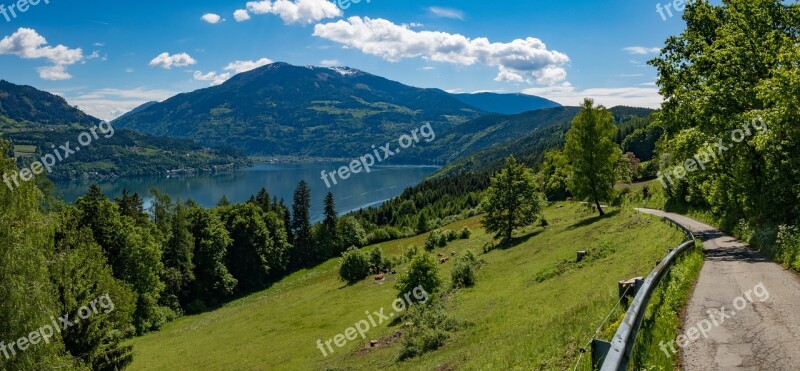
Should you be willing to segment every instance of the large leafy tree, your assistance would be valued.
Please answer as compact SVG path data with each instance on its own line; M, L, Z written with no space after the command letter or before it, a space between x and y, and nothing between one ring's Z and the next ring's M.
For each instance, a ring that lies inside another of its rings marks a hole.
M193 303L187 307L190 311L201 310L208 306L216 305L233 293L238 281L232 276L225 264L228 251L233 242L228 232L216 213L198 206L189 208L188 217L195 248L193 256L194 276L196 278L191 287Z
M55 292L49 278L48 263L52 257L52 242L53 228L51 223L39 209L39 201L42 195L32 182L23 182L12 191L4 185L0 187L0 341L7 342L25 336L31 331L51 322L49 316L59 316L54 296ZM57 365L61 366L71 363L62 356L64 348L63 343L54 341L47 344L41 344L34 346L7 359L3 350L11 356L11 352L4 348L0 348L0 369L17 370L32 370ZM6 142L0 141L0 174L17 170L14 161L6 157L8 147Z
M616 166L620 156L620 150L613 140L617 130L613 123L613 115L602 106L595 107L592 99L585 99L578 114L573 121L571 129L567 132L564 152L573 170L570 180L570 190L576 198L590 201L595 204L601 216L605 215L601 206L601 201L608 201L612 195L616 172Z
M233 241L228 253L228 270L239 283L239 288L246 291L261 288L267 283L270 272L272 268L269 259L270 252L273 248L273 242L268 228L263 219L263 213L259 207L253 204L248 203L244 204L237 204L217 209L217 212L229 233Z
M544 159L541 169L541 173L542 188L547 199L552 201L557 200L565 200L569 195L568 186L571 173L571 168L565 155L560 151L551 151L544 154Z
M492 177L485 201L484 211L487 213L482 222L487 231L496 233L496 237L502 237L504 243L511 242L513 230L533 224L540 215L542 207L542 197L538 192L533 172L523 164L519 163L513 156L506 159L506 165L499 173Z
M683 15L687 27L680 35L669 38L659 57L650 63L658 69L661 94L665 97L660 122L666 130L666 138L661 149L664 155L662 171L686 161L702 147L711 145L717 158L705 166L705 170L668 183L671 195L680 202L688 202L711 209L730 224L744 217L759 223L795 221L800 217L800 193L797 188L800 178L796 170L800 164L800 130L797 125L800 89L797 40L800 35L800 5L776 0L725 0L721 6L712 5L705 1L689 3ZM753 120L763 120L770 130L758 132L752 127ZM738 143L732 143L735 134L743 139ZM750 122L749 136L744 126Z
M55 235L55 253L51 269L51 276L57 290L61 313L68 314L69 318L77 318L80 308L99 298L103 301L107 308L97 307L99 312L80 322L76 321L72 327L62 330L61 334L66 350L70 355L97 370L119 370L127 366L133 360L133 346L120 344L132 323L132 317L135 307L135 296L129 285L115 279L101 248L92 238L92 234L88 227L78 225L77 211L73 208L67 208L58 215L58 223ZM113 303L113 308L108 304Z

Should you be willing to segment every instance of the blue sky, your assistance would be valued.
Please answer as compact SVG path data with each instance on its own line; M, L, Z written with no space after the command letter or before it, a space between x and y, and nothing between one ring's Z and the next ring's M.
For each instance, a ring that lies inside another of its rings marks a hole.
M29 85L61 95L90 114L109 120L140 104L223 82L228 76L275 60L298 65L326 65L349 66L415 86L439 88L456 92L494 91L501 92L522 92L543 96L567 105L577 105L582 97L589 96L608 106L623 104L656 107L660 102L654 82L656 70L644 64L669 35L678 34L685 25L674 8L663 17L656 11L658 0L569 1L509 0L495 3L488 1L412 1L362 0L343 10L331 0L217 1L206 0L178 1L139 0L134 2L43 0L21 12L15 7L16 19L8 9L14 1L2 0L8 19L0 12L0 78L16 83Z

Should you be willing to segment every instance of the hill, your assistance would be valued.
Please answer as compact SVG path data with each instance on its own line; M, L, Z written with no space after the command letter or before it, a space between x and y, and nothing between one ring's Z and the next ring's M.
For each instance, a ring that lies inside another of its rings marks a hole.
M462 94L454 94L455 97L464 102L483 111L501 114L511 115L534 110L549 108L561 107L561 104L549 100L541 97L529 95L521 93L509 94L501 94L485 92L484 93Z
M540 161L545 151L563 148L565 135L571 126L572 121L579 111L578 107L561 107L528 112L517 115L506 116L484 117L460 126L453 130L480 127L482 121L508 123L502 127L503 140L494 140L495 144L487 146L472 146L476 151L464 151L462 156L454 158L436 173L432 177L451 175L471 171L475 172L494 171L500 167L506 157L513 155L530 165ZM619 145L639 126L647 124L649 116L654 112L652 109L617 106L609 109L615 119L615 123L620 129ZM476 143L487 143L491 141L476 140ZM508 131L508 127L517 129ZM480 137L481 133L474 136Z
M241 166L250 162L233 149L216 149L208 148L187 140L163 138L116 128L109 134L100 135L89 145L52 167L53 171L48 177L53 180L61 180L85 178L112 178L124 176L166 174L172 172L192 172L225 170ZM0 138L12 141L11 153L20 167L27 166L41 157L54 151L52 146L61 146L70 141L73 150L80 134L101 123L101 121L71 106L61 97L27 86L18 85L5 81L0 81Z
M144 103L138 106L126 113L117 118L113 121L111 122L127 117L131 115L145 110L150 107L159 103L158 101L152 101Z
M680 232L626 209L611 212L608 217L599 220L579 205L561 203L544 210L550 226L530 228L523 233L519 243L507 249L497 249L479 256L488 262L478 273L476 287L451 293L447 312L467 325L446 340L443 348L403 362L396 362L406 329L400 324L381 324L369 331L366 338L352 341L325 357L316 346L317 339L324 341L365 318L364 310L377 311L384 307L388 316L396 291L393 286L397 275L388 275L384 282L369 278L349 287L338 279L338 259L332 259L314 268L295 273L265 290L232 302L213 312L180 318L156 332L129 341L137 352L131 370L166 369L172 370L246 368L278 370L319 369L567 369L617 301L617 280L647 274L668 249L675 247L683 238ZM445 227L454 231L467 226L474 231L472 238L451 243L446 249L436 249L433 253L455 251L460 254L469 249L479 254L492 237L479 228L480 216ZM398 259L408 245L422 246L425 235L380 244L386 255ZM580 264L575 263L575 240L594 255ZM452 266L451 262L438 266L447 285ZM606 327L599 337L610 338ZM377 347L369 347L370 340L377 340ZM617 309L613 318L617 318L623 313ZM405 263L398 270L398 275L406 269Z
M119 127L165 136L192 139L206 146L234 145L248 155L273 155L319 157L351 157L363 153L370 145L396 140L400 135L429 122L440 130L452 127L482 115L479 110L440 90L415 88L352 68L299 67L283 63L273 63L235 76L221 85L181 94L115 121Z

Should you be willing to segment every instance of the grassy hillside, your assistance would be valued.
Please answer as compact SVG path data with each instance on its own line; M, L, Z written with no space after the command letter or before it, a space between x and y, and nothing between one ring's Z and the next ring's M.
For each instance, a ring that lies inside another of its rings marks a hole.
M547 208L544 213L551 226L531 228L520 234L520 242L512 248L493 250L480 256L489 263L478 272L477 287L452 293L447 305L454 318L471 323L449 339L442 349L397 364L401 340L391 340L391 335L403 327L384 324L370 330L365 341L353 341L326 358L316 347L317 339L328 340L366 317L365 311L391 310L397 276L388 276L385 282L376 282L371 278L349 287L338 280L338 258L311 269L295 273L266 290L235 301L213 312L181 318L165 326L162 330L130 341L136 347L132 370L251 369L499 369L566 369L574 362L577 349L585 344L617 301L617 280L649 274L654 264L681 241L682 235L656 219L627 210L610 210L609 216L599 220L582 205L561 203ZM472 239L454 241L447 248L434 251L446 253L468 249L480 253L491 238L479 227L480 216L445 227L455 230L468 226L474 231ZM425 235L381 244L386 255L397 256L410 244L423 245ZM590 250L590 257L582 263L574 264L575 250ZM452 261L440 266L445 282L449 284ZM369 348L369 340L382 340L378 348Z

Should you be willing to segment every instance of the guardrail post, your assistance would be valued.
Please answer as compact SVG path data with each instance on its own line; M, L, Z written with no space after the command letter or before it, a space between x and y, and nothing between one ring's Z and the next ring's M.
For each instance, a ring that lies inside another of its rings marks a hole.
M587 252L585 251L578 251L577 254L577 258L576 262L578 263L582 261L583 259L587 254Z
M607 342L597 339L592 339L591 347L592 365L593 370L598 370L603 363L611 348L611 343Z

